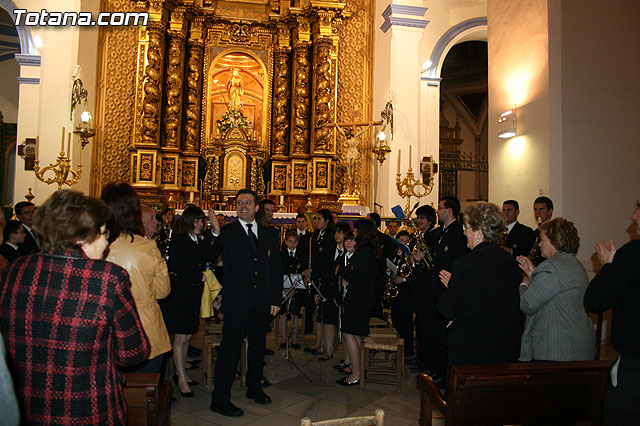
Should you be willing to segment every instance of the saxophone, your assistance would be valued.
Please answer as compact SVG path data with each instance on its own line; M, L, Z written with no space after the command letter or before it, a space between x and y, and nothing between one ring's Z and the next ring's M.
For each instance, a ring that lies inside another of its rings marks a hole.
M417 251L422 251L426 254L419 263L424 266L427 270L431 270L435 265L433 257L429 248L423 238L422 233L419 229L415 221L411 218L409 218L409 224L414 234L413 238L416 243L414 246L413 251L414 255Z

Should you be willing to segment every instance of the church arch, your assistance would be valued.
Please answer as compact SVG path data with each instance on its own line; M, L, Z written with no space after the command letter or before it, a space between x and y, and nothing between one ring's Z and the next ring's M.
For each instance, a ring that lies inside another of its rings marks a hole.
M15 27L19 37L20 45L20 54L25 55L34 55L39 56L36 50L31 33L30 29L23 24ZM0 8L4 9L13 19L15 17L14 10L18 8L15 3L11 0L0 0Z
M455 25L442 35L434 47L430 57L431 64L427 71L423 74L423 80L426 76L426 80L435 79L439 79L444 60L448 52L454 45L464 41L476 40L487 41L487 17L480 17L463 21Z

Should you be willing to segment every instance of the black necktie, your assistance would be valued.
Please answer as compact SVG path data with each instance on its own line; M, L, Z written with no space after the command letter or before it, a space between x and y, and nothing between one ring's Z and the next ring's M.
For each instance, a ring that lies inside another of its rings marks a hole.
M249 238L251 240L252 244L254 250L258 250L257 249L258 238L257 237L252 230L252 228L253 224L249 223L246 224Z
M293 259L295 258L295 255L293 251L290 251L289 254L290 254L290 258Z
M338 257L339 257L343 255L343 250L338 249Z

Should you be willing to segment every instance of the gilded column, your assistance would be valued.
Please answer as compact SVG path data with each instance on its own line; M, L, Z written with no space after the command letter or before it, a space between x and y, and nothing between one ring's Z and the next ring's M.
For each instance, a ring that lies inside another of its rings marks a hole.
M309 153L310 104L310 89L311 83L310 79L311 71L309 56L310 56L311 37L310 24L305 18L299 18L297 27L294 33L294 51L293 56L294 84L294 88L292 96L292 134L291 151L292 155L304 155Z
M278 29L278 46L275 53L274 99L273 101L274 109L272 154L276 156L283 156L287 154L288 136L290 126L289 111L290 85L289 60L290 44L289 29L284 25L280 25Z
M142 103L141 136L141 142L145 145L153 145L157 146L159 143L159 132L160 112L162 96L161 91L161 81L163 65L164 40L164 36L166 28L166 21L164 17L164 5L160 2L152 2L149 9L149 24L146 30L148 40L148 44L146 54L146 64L142 87L143 88Z
M186 23L184 19L185 8L177 8L172 11L170 24L168 32L170 40L169 45L167 63L167 74L165 84L166 103L165 106L164 125L165 135L163 146L167 148L178 149L180 146L180 130L182 97L184 52L185 42Z
M313 35L314 39L314 104L313 117L312 153L335 153L335 147L333 141L334 129L326 126L335 121L335 111L331 106L335 88L333 82L335 72L332 59L333 36L332 19L336 13L326 10L318 10L318 18L314 25Z
M200 113L202 80L203 58L203 18L198 18L191 22L190 34L188 42L189 48L188 56L189 55L186 87L187 93L185 117L186 123L185 122L184 146L185 152L191 152L196 153L198 150L198 140L200 124Z

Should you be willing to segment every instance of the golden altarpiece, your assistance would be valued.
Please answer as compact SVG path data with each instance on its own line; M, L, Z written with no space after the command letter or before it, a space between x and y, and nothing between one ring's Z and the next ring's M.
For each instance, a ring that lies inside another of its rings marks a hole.
M342 179L344 146L332 123L346 121L352 111L359 111L362 118L371 118L372 4L366 0L343 2L306 0L188 0L133 2L122 0L102 0L102 10L148 11L150 19L146 27L104 31L100 33L100 44L97 115L100 119L93 157L92 191L97 192L108 181L130 181L147 203L159 205L175 200L202 197L201 202L223 208L238 189L248 187L271 197L292 211L312 200L312 204L336 202L341 194L366 203L369 196L370 137L363 141L357 190L350 194L343 194Z

